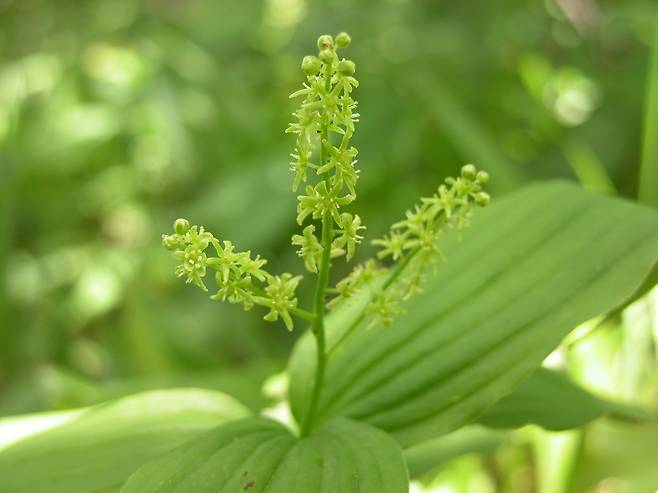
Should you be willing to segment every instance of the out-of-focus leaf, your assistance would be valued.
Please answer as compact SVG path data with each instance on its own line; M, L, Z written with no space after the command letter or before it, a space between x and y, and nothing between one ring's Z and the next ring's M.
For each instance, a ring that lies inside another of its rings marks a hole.
M482 426L475 425L465 427L452 433L417 444L403 451L411 478L416 478L442 464L462 455L472 453L487 453L493 451L508 438L509 432L489 429Z
M477 216L461 242L453 236L444 243L446 261L424 286L425 292L407 305L408 315L398 318L392 327L367 330L363 324L350 329L349 323L329 323L327 379L319 404L321 418L340 415L364 421L390 432L405 446L458 429L513 390L534 371L569 331L580 323L619 305L637 289L658 258L658 215L650 209L632 203L587 192L564 182L534 185L501 200ZM308 334L300 342L291 361L291 407L299 420L306 413L313 374L315 345Z
M645 203L654 207L658 207L658 21L655 28L654 43L651 56L649 76L647 80L643 148L640 173L639 194L639 199Z
M0 452L0 493L80 493L117 491L130 474L146 462L204 431L225 422L244 417L249 413L240 403L222 393L193 389L146 392L112 401L79 411L74 415L66 414L49 424L37 415L31 418L35 433L29 433L30 422L23 418L0 425L1 431L10 433L18 427L23 431L17 435L17 440Z
M121 489L121 493L179 492L188 491L198 493L235 492L266 493L319 493L323 492L350 493L406 493L408 489L407 471L398 444L386 434L367 425L341 418L326 423L306 438L297 439L282 425L264 418L249 418L221 426L190 441L139 469Z
M607 403L591 394L557 373L541 367L518 388L487 410L482 416L478 418L478 422L491 428L515 428L528 424L536 424L546 429L553 430L564 430L581 426L605 414L607 410Z

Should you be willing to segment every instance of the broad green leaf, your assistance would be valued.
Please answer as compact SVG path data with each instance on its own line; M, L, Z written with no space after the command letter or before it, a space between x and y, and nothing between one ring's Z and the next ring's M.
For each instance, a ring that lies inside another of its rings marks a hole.
M652 210L623 200L601 196L566 183L556 182L531 186L498 201L478 215L462 240L448 236L443 246L446 260L424 286L424 293L407 304L408 315L398 318L392 326L368 330L363 324L350 329L348 307L339 316L342 323L328 322L328 359L326 380L319 406L321 419L341 415L367 422L393 434L405 446L455 430L480 415L483 411L517 387L575 326L620 304L637 289L658 258L658 215ZM314 370L315 346L309 333L299 342L291 362L291 405L297 420L306 414Z
M143 464L200 433L225 422L246 416L249 412L235 400L219 392L190 389L145 392L88 408L59 414L48 413L15 420L5 420L0 429L5 433L15 432L17 440L0 451L0 493L85 493L116 492L130 475ZM36 433L29 434L31 423Z
M325 423L306 438L298 439L279 423L263 418L255 417L229 423L205 433L139 469L125 484L120 493L212 493L234 493L246 491L253 493L406 493L408 489L407 472L399 445L388 435L372 427L343 418L339 418Z

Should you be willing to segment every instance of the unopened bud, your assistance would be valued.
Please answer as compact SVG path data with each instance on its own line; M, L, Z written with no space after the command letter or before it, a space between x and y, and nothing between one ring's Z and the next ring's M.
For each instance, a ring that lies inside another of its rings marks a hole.
M347 33L343 32L340 32L336 37L336 44L339 48L343 48L348 47L351 43L351 38Z
M462 177L468 180L474 180L476 177L477 171L476 167L472 164L465 164L461 169L461 173Z
M346 76L350 76L354 74L355 72L355 65L353 61L349 60L343 60L339 62L338 67L338 72L342 75Z
M490 201L490 197L488 193L484 192L479 192L475 194L474 199L477 205L481 207L484 207L488 205Z
M318 48L320 51L328 49L333 49L334 45L333 39L331 35L321 35L318 39L317 44Z
M485 171L479 171L476 176L477 179L480 184L486 184L489 180L489 174Z
M174 230L177 234L182 235L186 233L190 228L190 224L188 220L181 218L180 218L175 221L174 226Z
M315 75L320 71L321 67L321 62L319 58L315 56L305 56L302 61L301 67L304 72L308 75Z
M321 51L320 50L319 57L325 64L330 64L334 61L336 56L334 51L330 49L325 49Z

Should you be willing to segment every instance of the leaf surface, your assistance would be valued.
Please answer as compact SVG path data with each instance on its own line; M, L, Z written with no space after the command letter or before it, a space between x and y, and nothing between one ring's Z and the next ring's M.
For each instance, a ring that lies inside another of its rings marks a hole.
M142 464L206 430L228 421L246 416L249 412L235 400L219 392L190 389L176 389L141 393L81 410L57 414L51 413L13 420L4 420L0 427L4 433L15 433L18 439L5 447L0 453L0 493L80 493L117 492L126 479ZM35 427L36 433L29 434L30 425Z
M327 422L307 438L297 439L279 423L261 417L253 417L229 423L203 434L139 469L125 484L120 493L212 493L353 493L408 493L408 481L406 469L399 445L388 435L370 426L341 418Z
M523 382L573 327L622 303L638 288L658 258L658 215L652 210L633 203L588 192L565 182L533 185L498 201L475 217L473 226L463 234L463 242L450 235L442 246L447 259L424 286L424 291L407 305L408 314L397 319L392 326L367 329L364 323L351 329L349 320L358 317L359 302L343 308L328 324L328 359L326 381L320 400L320 419L341 415L367 422L393 434L405 446L452 431L471 421ZM307 411L315 364L315 346L309 333L299 341L291 361L291 402L294 415L301 420Z

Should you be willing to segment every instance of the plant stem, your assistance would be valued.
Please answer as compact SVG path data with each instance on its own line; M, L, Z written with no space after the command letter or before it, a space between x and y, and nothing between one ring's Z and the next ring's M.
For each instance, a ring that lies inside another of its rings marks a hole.
M306 320L310 322L314 322L315 320L315 314L312 312L299 308L294 308L289 310L291 314L296 316L299 318Z
M302 436L306 436L309 432L316 414L320 395L324 381L326 365L326 342L324 321L325 305L325 295L329 278L331 247L333 236L332 219L331 214L327 212L323 217L322 226L322 242L323 250L320 268L315 293L315 318L312 328L316 341L316 355L317 359L314 384L308 410L303 419L301 430Z
M326 292L328 285L333 234L333 219L330 212L325 212L322 219L322 231L321 244L323 248L320 268L316 286L314 302L314 318L312 330L316 340L316 358L317 358L314 384L308 410L304 416L301 425L301 435L306 437L312 426L317 410L319 399L324 381L326 365L326 342L324 322ZM321 136L320 153L320 166L324 166L328 158L327 151L323 142L328 140L328 133L331 119L325 110L322 116L320 132ZM325 67L324 77L325 81L324 87L326 95L330 95L333 70L333 63L327 63Z

